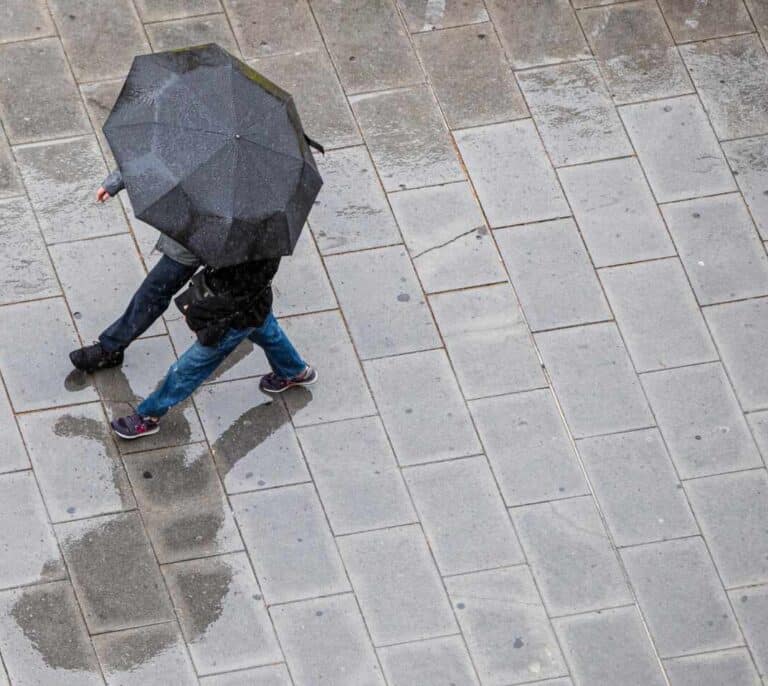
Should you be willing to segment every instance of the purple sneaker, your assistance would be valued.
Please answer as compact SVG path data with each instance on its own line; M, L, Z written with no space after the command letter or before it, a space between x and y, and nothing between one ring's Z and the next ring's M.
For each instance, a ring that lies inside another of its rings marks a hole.
M262 377L259 386L260 390L267 393L280 393L294 386L305 386L313 384L318 380L318 372L312 366L307 366L305 370L300 374L292 378L283 378L272 372Z
M121 438L129 440L151 435L159 432L159 421L148 417L143 417L137 413L129 416L119 417L111 422L111 426L114 432Z

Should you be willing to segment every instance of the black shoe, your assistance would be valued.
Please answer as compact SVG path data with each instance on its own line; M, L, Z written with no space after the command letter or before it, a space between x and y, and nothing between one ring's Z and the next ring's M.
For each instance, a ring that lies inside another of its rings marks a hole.
M108 352L104 350L101 343L96 343L71 352L69 356L72 363L77 369L87 372L92 372L121 365L124 357L123 351Z

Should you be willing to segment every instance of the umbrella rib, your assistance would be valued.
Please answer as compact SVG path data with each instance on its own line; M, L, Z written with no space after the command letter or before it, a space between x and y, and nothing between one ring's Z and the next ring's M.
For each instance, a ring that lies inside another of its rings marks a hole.
M256 167L252 167L259 175L264 181L269 188L273 195L278 196L279 194L275 193L274 189L271 184L266 175L262 173L261 169L257 169ZM280 153L257 143L248 139L242 138L241 140L246 142L259 148L268 150L274 154L281 155ZM292 160L295 162L304 161L292 157L288 155L282 155L282 156Z
M276 155L290 159L297 162L302 161L303 163L303 157L299 157L288 154L275 149L246 137L242 135L241 140L268 151Z
M109 129L124 129L139 126L157 126L181 130L198 133L207 133L223 137L228 137L231 135L223 132L204 129L185 127L187 126L177 125L165 122L151 121L145 121L141 122L133 122L129 124L117 124Z

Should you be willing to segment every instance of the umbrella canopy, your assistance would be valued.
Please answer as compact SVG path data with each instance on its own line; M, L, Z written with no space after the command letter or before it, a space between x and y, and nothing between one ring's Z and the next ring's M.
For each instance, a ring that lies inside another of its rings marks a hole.
M192 251L207 265L218 267L291 254L322 183L291 95L215 44L209 45L136 57L120 94L103 129L123 177L136 217L154 226Z

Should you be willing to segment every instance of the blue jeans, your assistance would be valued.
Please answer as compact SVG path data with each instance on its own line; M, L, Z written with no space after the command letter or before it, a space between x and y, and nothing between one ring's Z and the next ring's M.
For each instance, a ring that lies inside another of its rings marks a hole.
M172 407L189 397L236 347L247 337L262 348L273 371L280 377L291 378L301 373L307 365L295 349L271 312L261 327L244 329L230 329L221 341L215 346L204 346L197 342L190 347L170 368L162 384L138 406L137 411L141 416L161 417Z

